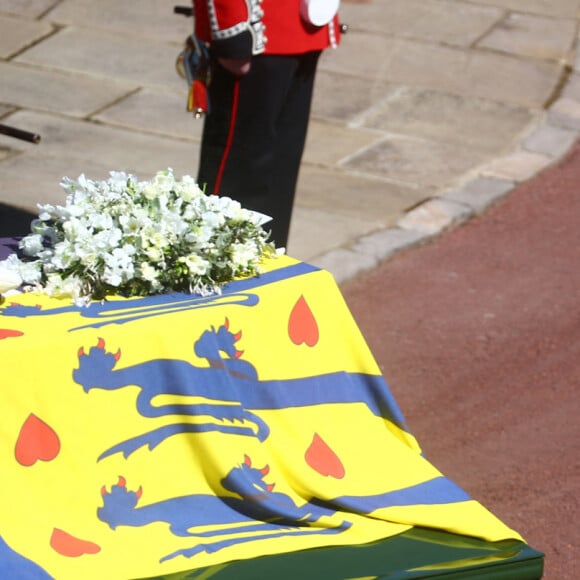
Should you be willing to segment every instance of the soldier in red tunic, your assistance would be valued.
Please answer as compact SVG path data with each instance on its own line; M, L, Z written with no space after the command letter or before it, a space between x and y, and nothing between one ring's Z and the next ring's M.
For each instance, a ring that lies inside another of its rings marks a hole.
M209 111L205 118L198 175L200 185L206 185L206 192L226 195L238 200L244 207L261 212L274 218L266 227L272 229L272 239L278 247L286 247L296 185L307 130L316 68L322 49L338 46L340 35L337 13L339 0L193 0L196 36L209 46L210 60Z

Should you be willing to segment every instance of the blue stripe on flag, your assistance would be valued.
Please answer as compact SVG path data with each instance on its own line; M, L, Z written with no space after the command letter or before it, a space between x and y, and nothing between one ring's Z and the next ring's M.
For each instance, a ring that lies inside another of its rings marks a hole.
M443 476L406 488L371 496L342 496L330 501L334 505L339 505L357 513L369 514L381 508L422 505L441 505L468 501L472 498L461 488L445 477Z

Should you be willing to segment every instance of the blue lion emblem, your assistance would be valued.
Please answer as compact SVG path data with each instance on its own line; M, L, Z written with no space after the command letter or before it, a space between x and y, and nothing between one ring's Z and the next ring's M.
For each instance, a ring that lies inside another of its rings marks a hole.
M269 472L268 466L258 469L253 467L250 458L246 455L243 462L228 473L221 481L224 490L235 495L195 494L167 499L152 504L138 506L144 492L141 487L134 491L128 491L126 481L122 476L109 492L104 486L102 490L103 506L97 509L98 518L114 529L120 526L144 526L154 522L167 523L172 534L182 537L206 538L190 548L178 550L161 558L161 562L180 556L189 558L203 552L212 553L233 545L261 539L312 534L338 534L351 527L351 523L343 521L339 526L326 526L319 521L321 517L334 515L336 510L308 502L298 507L288 495L273 491L274 485L263 481ZM227 527L220 529L207 530L210 525Z
M104 452L99 459L118 453L128 457L143 446L153 449L169 437L179 434L214 431L229 434L253 437L263 441L269 436L270 428L258 413L262 410L339 403L363 403L376 415L387 419L404 428L404 420L382 377L368 374L339 372L287 380L261 380L255 366L242 358L244 353L236 346L243 334L231 332L227 318L223 325L205 330L194 343L193 348L196 355L206 361L206 366L197 366L186 360L172 359L154 359L124 368L117 368L122 351L108 352L102 339L86 353L82 347L78 352L79 367L73 371L73 379L87 392L93 389L115 390L130 386L139 386L139 392L136 398L136 409L140 415L150 418L168 417L173 419L171 423L117 444ZM204 400L199 402L155 404L155 398L161 395L173 395ZM202 417L198 423L184 422L184 417Z

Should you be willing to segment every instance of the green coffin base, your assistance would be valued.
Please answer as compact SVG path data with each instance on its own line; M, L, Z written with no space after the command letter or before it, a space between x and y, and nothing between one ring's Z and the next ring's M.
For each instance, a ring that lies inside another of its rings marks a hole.
M365 545L322 548L239 561L194 571L155 578L151 580L303 580L372 580L443 579L536 580L541 578L543 573L543 554L519 541L490 542L444 532L415 528L397 536Z

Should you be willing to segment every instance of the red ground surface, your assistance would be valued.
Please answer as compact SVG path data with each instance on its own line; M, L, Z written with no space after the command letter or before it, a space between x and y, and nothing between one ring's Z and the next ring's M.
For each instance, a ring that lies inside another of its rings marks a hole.
M518 188L484 215L422 247L406 251L342 288L345 298L425 454L432 463L522 535L535 548L545 552L545 580L579 580L580 403L580 144L559 164Z

